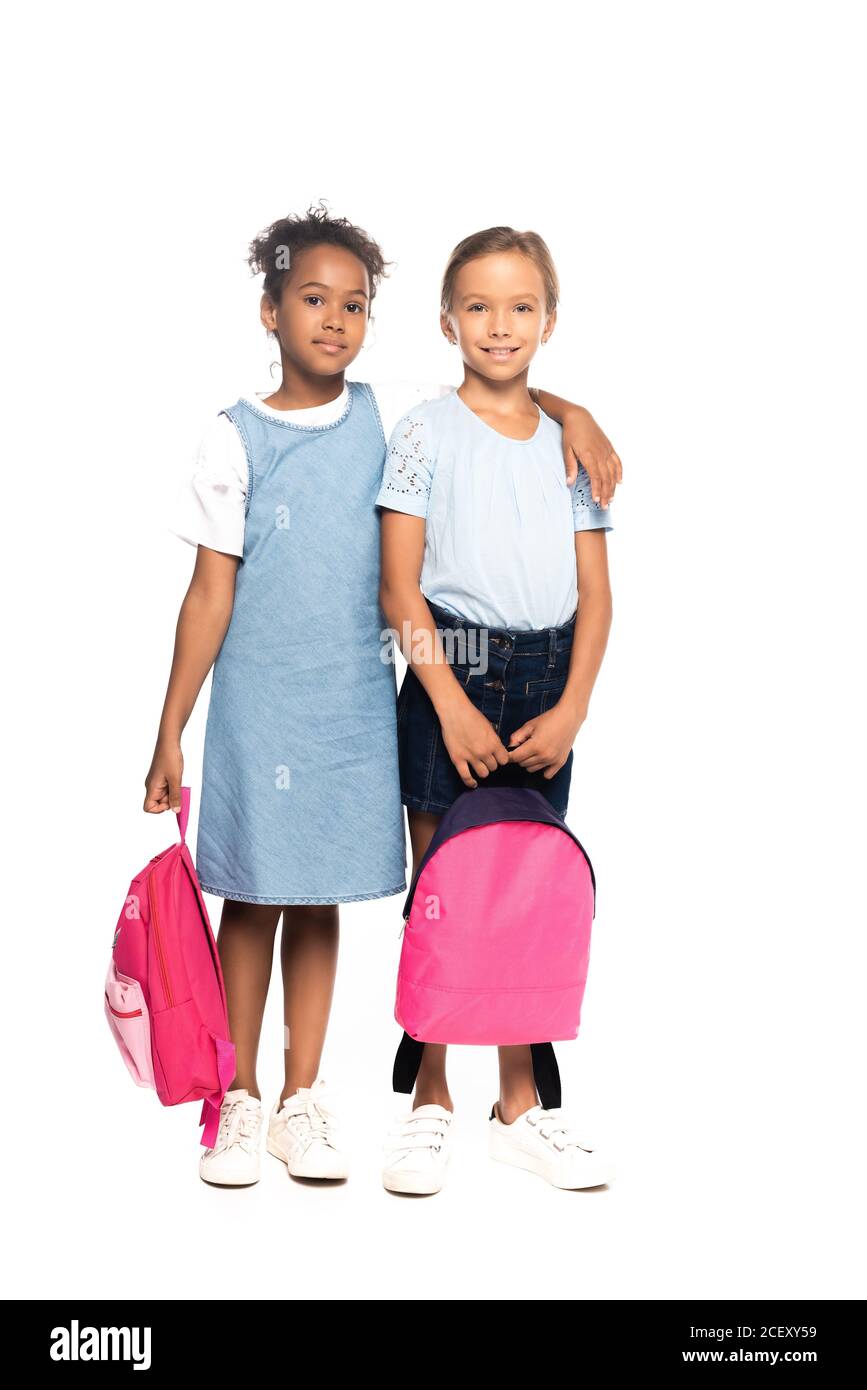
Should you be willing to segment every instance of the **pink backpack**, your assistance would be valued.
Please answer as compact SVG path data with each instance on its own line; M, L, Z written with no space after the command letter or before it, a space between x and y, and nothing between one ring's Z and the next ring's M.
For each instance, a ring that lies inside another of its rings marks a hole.
M190 851L184 842L190 807L190 788L183 788L178 819L181 841L154 857L132 881L117 923L105 986L105 1014L126 1066L138 1086L154 1088L163 1106L204 1099L199 1123L205 1126L200 1143L212 1148L217 1136L220 1105L235 1072L235 1049L229 1038L225 992L219 957Z
M591 926L595 911L595 877L586 851L542 793L527 788L478 788L460 795L441 820L409 890L404 909L405 922L396 993L395 1018L405 1031L394 1062L393 1089L409 1093L413 1089L425 1042L503 1045L530 1044L540 1101L548 1109L561 1105L560 1078L552 1041L576 1038L588 968Z

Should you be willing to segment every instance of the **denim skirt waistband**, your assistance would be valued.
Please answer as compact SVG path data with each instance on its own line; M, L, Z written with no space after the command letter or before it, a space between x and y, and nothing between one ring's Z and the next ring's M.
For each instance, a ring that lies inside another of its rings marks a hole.
M437 627L449 628L487 634L487 640L497 648L525 655L552 651L562 651L569 648L573 640L577 614L563 625L537 630L515 629L482 626L442 608L430 600L426 599Z

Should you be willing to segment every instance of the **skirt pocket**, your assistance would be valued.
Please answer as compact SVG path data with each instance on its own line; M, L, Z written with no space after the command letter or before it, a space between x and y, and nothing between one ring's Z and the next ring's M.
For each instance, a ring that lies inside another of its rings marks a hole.
M104 1000L106 1018L124 1061L137 1086L155 1088L155 1083L151 1046L150 1017L141 987L138 981L117 971L113 958L105 981Z

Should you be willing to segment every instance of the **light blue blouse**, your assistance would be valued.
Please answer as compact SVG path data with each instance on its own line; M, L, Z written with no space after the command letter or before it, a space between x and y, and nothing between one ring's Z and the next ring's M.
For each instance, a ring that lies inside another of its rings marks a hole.
M565 481L561 427L542 412L535 435L526 440L511 440L486 423L467 406L455 389L441 398L423 403L403 416L391 435L377 506L425 518L425 548L420 587L427 599L479 626L532 630L563 625L576 612L577 584L574 531L611 528L610 511L593 502L588 475L582 467L571 491Z

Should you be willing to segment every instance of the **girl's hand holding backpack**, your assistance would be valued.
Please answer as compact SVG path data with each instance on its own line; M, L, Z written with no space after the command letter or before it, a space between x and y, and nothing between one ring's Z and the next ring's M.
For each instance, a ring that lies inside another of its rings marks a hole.
M157 741L152 761L145 780L146 791L144 810L150 813L159 813L170 809L179 814L181 807L181 789L184 762L180 744L161 739Z

